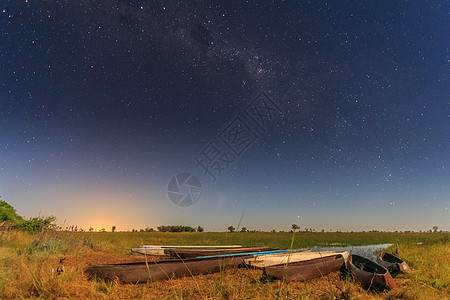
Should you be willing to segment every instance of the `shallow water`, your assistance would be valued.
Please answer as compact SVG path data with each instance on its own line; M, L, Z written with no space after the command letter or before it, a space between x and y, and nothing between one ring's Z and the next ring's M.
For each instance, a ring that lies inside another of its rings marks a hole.
M314 252L321 251L348 251L350 255L351 254L356 254L365 257L374 261L376 260L376 254L394 244L378 244L376 245L354 246L344 246L322 247L318 247L316 246L311 248L311 251L316 251Z

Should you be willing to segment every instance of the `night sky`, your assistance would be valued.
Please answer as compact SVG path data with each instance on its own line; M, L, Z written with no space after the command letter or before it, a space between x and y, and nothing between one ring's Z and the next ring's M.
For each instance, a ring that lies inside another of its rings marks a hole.
M90 0L64 1L6 0L0 3L0 196L26 217L55 215L59 224L123 230L181 224L222 231L233 224L257 230L289 230L292 224L318 230L427 230L435 225L450 231L450 5L448 1L157 1ZM190 195L176 205L170 196Z

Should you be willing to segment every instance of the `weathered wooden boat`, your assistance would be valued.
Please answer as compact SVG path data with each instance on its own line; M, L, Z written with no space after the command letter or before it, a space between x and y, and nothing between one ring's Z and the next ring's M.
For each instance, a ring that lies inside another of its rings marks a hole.
M207 256L224 255L232 254L260 252L277 250L279 249L275 249L267 247L244 247L240 248L235 248L213 249L188 249L184 248L164 249L165 254L175 258L187 259L188 258L195 258L203 256Z
M345 263L344 255L340 254L332 255L308 260L278 265L267 266L263 268L263 274L287 281L306 281L323 276L332 272L338 271Z
M130 250L133 252L142 254L147 255L166 255L164 252L165 249L173 249L177 248L186 249L217 249L242 248L242 245L230 245L208 246L176 246L154 245L144 245L144 246L133 248Z
M405 261L393 255L388 253L382 252L377 257L377 262L384 267L392 274L396 274L400 272L407 273L411 273L412 271Z
M348 257L348 251L343 252L329 251L315 252L305 249L298 249L294 251L288 251L284 253L265 255L255 255L254 257L246 259L245 262L248 265L257 268L263 268L271 266L282 265L289 263L293 263L315 259L323 258L329 256L334 256L339 254L343 256L345 262Z
M87 267L84 272L91 279L100 279L108 281L118 280L122 283L144 283L150 281L157 281L201 274L217 273L224 269L236 267L243 264L245 258L251 257L251 253L246 255L224 256L209 258L178 260L170 260L155 262L128 263L120 264L96 265Z
M364 288L369 289L376 289L395 288L396 284L389 272L386 268L370 260L365 258L358 255L350 255L348 261L348 268L351 274Z
M165 248L154 246L149 247L145 246L140 247L132 248L131 251L137 253L147 255L152 255L161 256L165 255L164 250Z

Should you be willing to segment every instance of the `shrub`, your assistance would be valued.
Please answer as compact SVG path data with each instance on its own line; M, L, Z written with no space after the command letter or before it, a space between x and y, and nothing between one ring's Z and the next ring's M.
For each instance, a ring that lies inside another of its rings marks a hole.
M176 226L164 226L164 225L157 227L157 229L160 232L195 232L195 229L189 226L178 225Z
M10 205L7 202L0 200L0 223L5 221L9 221L10 223L14 225L19 225L22 221L23 223L23 219L21 216L17 215L16 210Z
M30 218L29 220L25 220L18 226L21 230L31 234L42 231L46 229L53 229L55 228L55 224L56 218L52 216L45 218L38 217L34 218Z

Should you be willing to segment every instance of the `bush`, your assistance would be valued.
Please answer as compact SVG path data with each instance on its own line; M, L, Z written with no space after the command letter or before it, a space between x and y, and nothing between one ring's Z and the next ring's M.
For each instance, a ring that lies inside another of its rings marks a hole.
M45 218L38 217L36 218L32 218L28 220L24 220L19 226L20 230L24 231L31 234L42 231L46 229L53 229L55 228L55 224L56 218L52 216Z
M6 221L10 222L13 225L18 225L23 222L23 218L21 216L17 215L16 210L10 205L6 202L0 200L0 223Z
M189 226L177 225L179 226L163 226L165 225L157 227L157 230L160 232L195 232L195 229Z
M28 220L24 220L22 217L17 214L15 209L5 201L0 200L0 223L6 221L10 222L12 225L21 230L31 234L48 229L55 229L55 224L56 218L52 216L45 218L38 217L36 218L32 218Z

